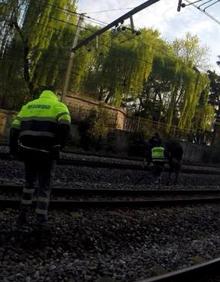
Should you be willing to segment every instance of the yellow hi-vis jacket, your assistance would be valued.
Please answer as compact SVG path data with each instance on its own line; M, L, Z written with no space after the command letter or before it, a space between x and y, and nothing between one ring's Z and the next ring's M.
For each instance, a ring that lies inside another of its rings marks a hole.
M11 126L10 139L10 146L12 154L17 148L18 139L23 145L35 148L50 150L53 146L57 145L64 146L69 132L71 121L69 111L66 105L59 101L57 97L53 92L49 90L44 90L41 94L39 98L29 102L24 105L14 120Z

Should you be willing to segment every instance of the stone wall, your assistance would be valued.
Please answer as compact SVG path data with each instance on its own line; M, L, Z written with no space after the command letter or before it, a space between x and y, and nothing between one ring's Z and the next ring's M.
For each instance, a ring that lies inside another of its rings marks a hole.
M16 112L12 111L8 111L6 110L0 109L0 137L3 141L8 139L9 133L10 125L14 116L15 116Z
M123 129L126 116L126 112L119 108L116 108L98 101L93 100L88 98L79 97L79 96L70 95L65 97L65 101L69 108L72 116L73 120L80 120L84 118L89 115L89 113L93 110L97 110L97 111L101 109L106 110L109 116L109 127L119 129Z

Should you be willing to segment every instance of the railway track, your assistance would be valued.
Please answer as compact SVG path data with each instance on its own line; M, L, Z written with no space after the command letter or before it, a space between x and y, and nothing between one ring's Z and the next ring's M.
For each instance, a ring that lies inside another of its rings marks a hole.
M152 278L144 280L138 281L139 282L183 282L188 281L199 282L218 281L220 280L215 279L217 275L219 279L220 269L220 258L216 258L218 259L211 260L207 262L194 266L177 271L172 272L167 274Z
M63 152L61 158L57 163L59 165L65 165L81 167L103 168L116 169L128 169L133 170L150 171L152 168L142 161L138 160L133 160L114 158L96 157L90 155L72 154ZM192 165L182 165L182 173L193 174L219 175L220 175L220 167L208 167ZM9 154L0 152L0 159L9 161L12 160ZM165 164L165 171L168 171L168 166L169 165Z
M199 190L131 190L101 189L97 190L89 189L76 189L56 187L52 189L50 208L55 209L64 209L87 208L123 208L121 207L130 208L137 208L155 206L178 206L195 204L214 203L220 202L220 190L215 189ZM19 205L19 200L22 190L22 186L10 185L0 185L0 206L3 208L11 208L9 207L17 208Z

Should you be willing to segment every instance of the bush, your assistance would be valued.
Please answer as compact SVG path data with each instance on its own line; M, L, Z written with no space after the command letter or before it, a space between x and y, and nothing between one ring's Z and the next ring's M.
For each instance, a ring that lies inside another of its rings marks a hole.
M86 150L93 149L98 150L103 149L104 143L105 145L105 140L109 131L108 123L109 121L109 115L106 110L100 109L96 110L92 110L89 114L83 121L79 122L79 131L81 139L81 146Z

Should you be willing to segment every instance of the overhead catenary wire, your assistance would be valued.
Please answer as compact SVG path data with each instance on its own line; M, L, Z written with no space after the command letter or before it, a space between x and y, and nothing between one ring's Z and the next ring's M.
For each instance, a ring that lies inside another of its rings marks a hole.
M195 1L194 1L190 3L186 4L182 3L182 7L194 5L197 3L203 2L198 6L199 7L201 7L211 2L216 1L216 0L197 0ZM204 2L202 1L206 1Z
M220 0L218 0L208 6L206 6L203 10L205 11L212 6L213 6L219 2L220 2Z
M60 21L64 23L71 24L71 25L75 25L76 26L75 24L64 21L56 18L54 18L55 20ZM126 39L122 42L118 42L122 44L125 43L125 42L130 40L130 38ZM68 49L70 48L66 47L64 48ZM151 64L152 62L146 62L149 63ZM63 8L60 10L65 10ZM86 28L84 28L88 30L90 29ZM147 63L145 62L147 61L142 61L144 62ZM139 58L138 60L140 60Z
M209 3L211 3L210 6L214 5L213 1L214 2L218 3L217 2L219 1L213 0L209 0L207 1L206 1L198 6L200 8L203 6L208 5L209 7Z
M50 3L49 3L45 0L38 0L38 3L45 3L45 5L50 6L54 8L64 12L70 14L78 16L80 16L81 13L65 8L63 8L54 4ZM92 17L88 16L84 14L84 18L87 18L87 20L94 22L101 25L105 25L106 23ZM25 11L27 9L23 7L18 9L21 11ZM1 19L1 21L4 21L4 19Z
M199 10L199 11L203 13L218 24L220 25L220 21L204 10L200 8L200 6L195 5L195 2L192 2L188 0L186 0L184 1L191 5L195 8Z
M62 11L67 13L72 14L79 16L81 13L76 12L66 8L63 8L53 4L45 2L45 0L39 0L40 3L45 3L46 5L51 6ZM109 24L105 22L99 20L86 15L83 16L88 19L87 20L87 21L91 21L99 25L103 25L102 26ZM69 25L76 26L78 26L77 25L68 21L63 21L65 20L55 18L55 17L50 16L51 19L64 23ZM82 27L81 28L85 30L89 30L94 31L94 30L88 28ZM25 10L25 8L21 8L21 10ZM125 28L129 29L131 28L127 27Z
M117 43L119 44L123 44L131 40L138 35L133 34L127 38L122 40ZM162 54L167 55L167 51L162 47L158 47L154 46L153 49L158 51ZM60 50L71 50L71 47L67 46L58 46L57 49ZM147 61L140 58L137 58L134 60L141 61L146 64L152 64L152 61ZM46 48L33 48L35 49L31 51L34 52L41 51L45 51L48 49ZM101 45L110 49L113 46L109 44L105 44L101 43ZM143 45L147 47L151 47L151 45L146 43L142 42ZM51 56L50 54L50 58L56 58L60 55L55 56ZM114 38L113 41L114 43ZM51 29L53 29L52 27Z
M106 13L114 11L116 11L129 10L135 8L133 7L129 8L122 8L110 9L106 10L94 11L88 11L85 13L93 14Z
M57 21L64 22L62 23L69 24L75 26L76 26L75 24L67 22L67 21L62 20L52 17L51 18ZM130 37L126 39L119 42L119 44L122 44L126 43L126 42L131 40L132 38L131 39ZM166 51L165 51L161 48L153 48L156 50L160 51L161 53L166 55ZM33 52L39 51L43 51L47 49L43 48L34 48ZM66 46L60 46L57 48L62 49L70 50L70 47ZM48 29L50 28L51 30L56 29L54 30L62 31L62 29L59 30L54 28L55 27L49 27L48 25ZM85 30L89 30L93 32L95 31L89 28L83 27L81 28L84 28ZM153 63L148 61L143 60L143 62L148 64L152 64ZM102 45L107 47L110 48L112 47L110 45L102 44ZM143 43L146 46L150 46L149 44ZM141 61L141 59L136 59L139 61Z
M45 2L46 5L54 7L55 9L62 10L64 12L75 15L80 16L82 13L79 12L73 11L67 8L63 8L54 4L48 3L44 0L39 0L37 1L44 2ZM87 18L89 20L94 21L98 23L98 22L102 22L98 20L85 14L84 12L83 15L84 13L84 18ZM104 24L103 22L102 24Z
M87 45L90 42L98 36L99 36L113 27L127 19L132 17L133 15L150 6L161 0L149 0L136 7L127 13L118 18L106 26L101 29L97 31L93 34L85 39L79 42L76 46L77 47L72 48L72 52L74 52L76 51L83 46Z

